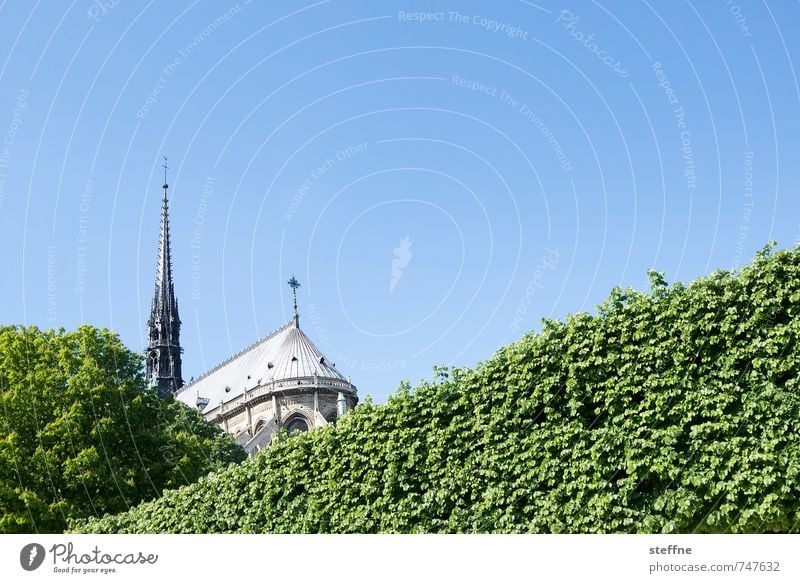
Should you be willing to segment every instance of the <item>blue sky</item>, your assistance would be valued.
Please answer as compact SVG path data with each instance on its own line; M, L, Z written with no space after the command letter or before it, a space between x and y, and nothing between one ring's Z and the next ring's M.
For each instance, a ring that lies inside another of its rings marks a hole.
M300 279L301 327L360 389L383 402L402 379L430 378L433 365L472 366L549 318L594 309L616 285L647 288L647 268L663 269L669 281L687 281L711 272L745 265L770 239L790 248L800 236L798 42L792 26L800 21L800 5L787 2L347 2L0 2L0 246L0 322L72 329L83 322L114 329L133 350L143 349L156 263L162 155L168 156L175 283L183 320L184 376L195 376L291 318L289 276Z

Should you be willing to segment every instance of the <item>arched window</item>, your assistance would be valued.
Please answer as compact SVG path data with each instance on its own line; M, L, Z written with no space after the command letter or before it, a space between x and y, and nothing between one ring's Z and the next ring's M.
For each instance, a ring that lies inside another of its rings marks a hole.
M293 417L286 425L287 431L292 432L298 431L303 432L308 431L308 426L305 420L301 417Z

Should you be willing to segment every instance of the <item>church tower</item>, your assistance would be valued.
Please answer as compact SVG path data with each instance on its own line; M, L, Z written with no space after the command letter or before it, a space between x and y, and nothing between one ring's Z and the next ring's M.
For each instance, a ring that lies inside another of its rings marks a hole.
M149 385L157 387L159 397L163 398L178 391L183 385L181 369L181 351L179 340L180 324L177 299L175 297L172 277L167 193L168 191L166 158L164 158L164 176L161 223L158 262L154 293L148 325L148 346L145 353L146 361L146 380Z

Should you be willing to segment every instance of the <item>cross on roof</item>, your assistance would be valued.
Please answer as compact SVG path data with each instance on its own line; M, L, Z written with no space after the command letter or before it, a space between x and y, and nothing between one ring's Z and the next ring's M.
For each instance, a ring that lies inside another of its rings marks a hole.
M295 326L299 328L299 318L297 306L297 289L301 287L301 284L297 280L294 274L287 283L292 289Z
M164 182L163 187L165 191L165 197L166 195L166 189L168 188L167 179L167 172L168 168L167 163L167 158L165 155L163 158L164 162L163 166L164 170Z

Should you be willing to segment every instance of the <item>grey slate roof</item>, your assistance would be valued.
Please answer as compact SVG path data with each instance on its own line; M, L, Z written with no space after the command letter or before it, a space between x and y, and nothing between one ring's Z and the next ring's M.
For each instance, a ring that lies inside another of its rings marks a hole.
M280 386L282 381L301 378L318 378L322 386L326 385L325 381L335 381L349 383L302 331L294 318L290 322L228 359L182 388L176 395L177 399L192 407L197 406L198 399L208 399L208 403L203 409L207 411L216 408L221 401L226 403L242 395L247 390L266 385Z

